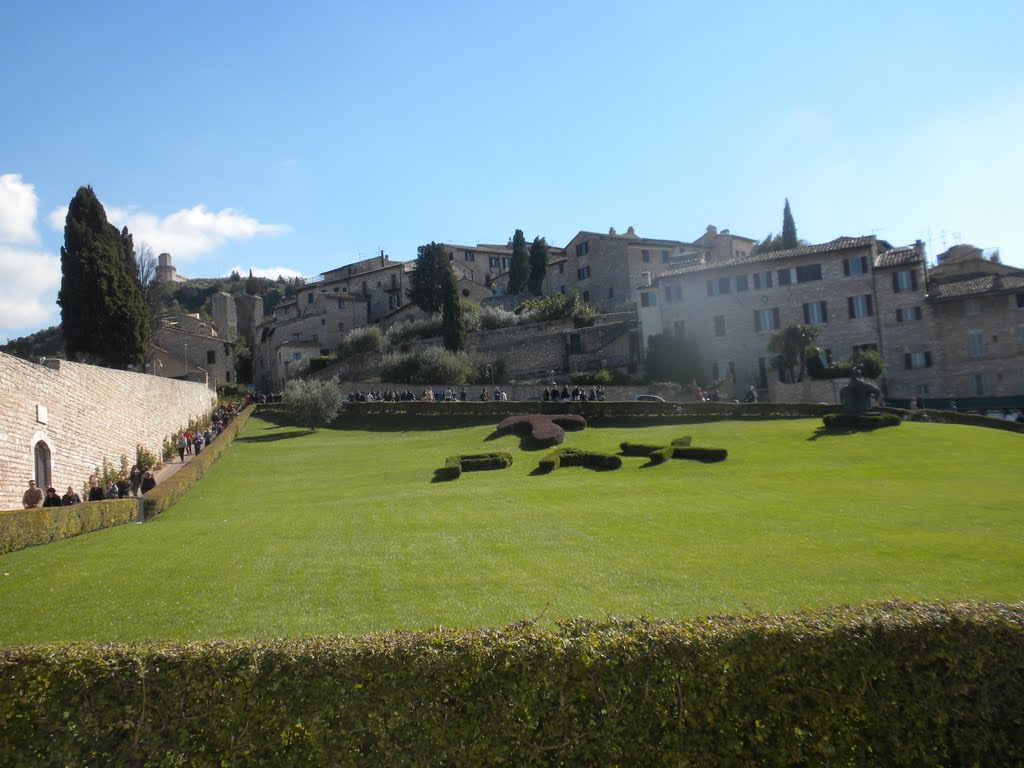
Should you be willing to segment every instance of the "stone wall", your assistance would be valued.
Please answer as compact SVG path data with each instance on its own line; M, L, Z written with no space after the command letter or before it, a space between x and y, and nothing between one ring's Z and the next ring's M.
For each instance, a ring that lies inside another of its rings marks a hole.
M0 509L21 508L21 498L30 478L55 485L62 494L70 484L84 497L82 483L105 459L117 465L124 454L133 463L137 444L160 456L164 438L187 425L189 418L209 414L217 395L205 385L57 360L42 366L0 353L0 496ZM35 457L41 457L39 469Z

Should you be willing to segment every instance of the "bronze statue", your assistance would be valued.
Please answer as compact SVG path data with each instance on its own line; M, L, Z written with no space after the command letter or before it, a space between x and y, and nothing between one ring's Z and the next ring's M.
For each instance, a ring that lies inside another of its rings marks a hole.
M860 369L854 367L849 383L840 390L840 397L843 408L843 413L854 414L866 413L872 408L871 397L880 398L880 389L862 379Z

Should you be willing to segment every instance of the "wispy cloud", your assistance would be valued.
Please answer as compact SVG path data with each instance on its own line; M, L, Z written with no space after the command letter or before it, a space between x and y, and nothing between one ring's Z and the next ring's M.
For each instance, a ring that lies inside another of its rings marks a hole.
M53 323L56 312L54 300L61 281L60 261L57 256L32 247L38 243L37 219L38 201L33 184L25 183L19 174L2 174L0 178L0 275L4 276L0 284L0 334L28 327L39 327Z
M263 223L234 209L227 208L219 211L209 211L202 204L189 208L180 210L163 217L133 208L106 207L108 221L119 227L127 227L137 245L143 243L148 245L157 253L169 252L177 263L192 261L215 250L230 241L247 240L263 236L279 234L291 231L287 225ZM47 218L55 229L63 229L66 212L66 208L53 210Z

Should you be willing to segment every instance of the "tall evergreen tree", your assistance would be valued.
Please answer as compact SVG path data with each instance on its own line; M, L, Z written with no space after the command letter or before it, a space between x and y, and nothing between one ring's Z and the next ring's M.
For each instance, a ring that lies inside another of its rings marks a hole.
M783 214L782 239L782 249L790 249L798 246L797 230L788 199L786 197Z
M444 347L450 351L455 352L463 351L467 344L467 331L454 274L450 268L446 268L442 276L442 291L443 295L442 310L442 322Z
M543 283L546 272L549 255L549 248L544 237L536 237L530 246L529 253L529 267L528 290L535 295L541 295Z
M446 273L451 273L445 245L440 243L432 242L419 247L414 267L410 277L410 287L407 291L407 298L426 312L433 314L441 309L444 296L441 285Z
M58 299L61 310L66 352L70 358L82 358L108 367L122 368L143 363L149 334L148 312L143 298L131 235L126 228L119 232L107 219L104 209L90 186L80 187L69 206L65 227L65 244L61 249L62 281Z
M519 294L526 290L530 272L530 259L528 247L522 230L518 228L514 234L512 245L512 252L508 283L508 294Z

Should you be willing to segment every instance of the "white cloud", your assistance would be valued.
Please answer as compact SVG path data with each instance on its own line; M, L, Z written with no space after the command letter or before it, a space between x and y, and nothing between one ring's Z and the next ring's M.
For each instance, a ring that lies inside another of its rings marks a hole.
M0 283L0 335L16 337L59 322L59 310L55 303L56 294L60 286L61 278L60 259L53 255L0 244L0 273L5 277Z
M39 239L35 226L37 214L38 200L33 185L23 182L19 174L1 174L0 179L0 243L36 243Z
M229 208L214 212L207 210L202 204L189 209L183 209L163 217L131 208L105 207L108 220L118 228L127 227L137 245L145 243L157 253L169 252L177 263L194 261L200 256L210 253L229 241L244 240L291 231L289 226L263 223L236 210ZM55 229L63 229L66 212L65 208L52 211L47 218Z
M249 275L250 269L254 277L259 277L271 279L276 279L279 275L288 278L303 277L302 273L288 267L256 267L246 268L236 265L227 271L227 276L236 271L244 278Z

